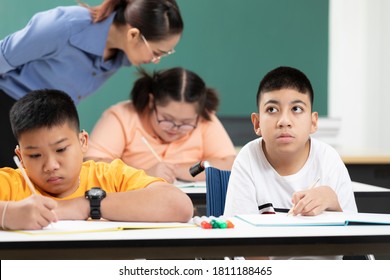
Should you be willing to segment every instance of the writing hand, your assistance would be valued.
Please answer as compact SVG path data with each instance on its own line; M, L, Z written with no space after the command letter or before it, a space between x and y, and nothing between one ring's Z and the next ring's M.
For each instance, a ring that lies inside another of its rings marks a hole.
M41 229L58 220L55 210L57 206L57 202L50 198L35 194L25 199L19 201L13 202L9 202L7 210L5 214L4 225L7 229L11 229L16 230L18 229L33 230Z
M147 170L146 171L147 174L151 176L159 177L165 179L167 182L172 183L176 180L175 169L175 165L170 163L162 162L158 163Z
M333 189L328 186L318 186L318 187L307 190L294 193L292 199L293 204L295 205L291 214L295 215L314 216L319 214L326 210L338 211L342 211L340 206L338 200L337 196Z

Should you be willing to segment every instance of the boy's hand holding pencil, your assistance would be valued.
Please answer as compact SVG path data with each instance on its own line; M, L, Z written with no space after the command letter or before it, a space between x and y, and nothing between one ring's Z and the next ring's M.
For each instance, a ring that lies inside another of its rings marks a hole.
M20 229L41 229L59 220L54 210L57 206L57 202L50 198L39 195L36 191L26 172L20 162L18 157L14 155L14 160L27 184L31 191L32 195L20 201L8 201L2 215L1 224L2 228L15 230Z
M7 211L4 217L3 225L3 229L16 230L20 229L27 230L38 230L48 226L53 223L58 221L58 219L55 210L57 206L57 202L51 198L43 196L35 194L19 201L11 201L8 206Z
M316 187L317 183L319 182L320 178L317 178L308 188L306 191L298 192L293 194L293 199L292 197L293 203L293 204L287 215L296 215L300 214L304 215L305 214L301 212L303 211L310 200L306 198L306 202L304 199L309 191Z
M324 211L334 211L341 212L343 211L339 203L337 195L333 189L329 186L316 186L320 179L317 179L313 185L306 190L294 193L292 198L293 206L288 213L295 215L314 216L320 214Z

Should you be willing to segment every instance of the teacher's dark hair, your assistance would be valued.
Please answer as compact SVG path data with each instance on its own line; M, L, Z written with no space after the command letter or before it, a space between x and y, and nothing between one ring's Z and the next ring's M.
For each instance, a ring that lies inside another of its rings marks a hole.
M141 78L135 81L134 85L131 91L130 97L136 110L140 115L148 106L150 93L153 96L155 104L163 106L172 101L191 103L196 104L197 112L200 116L207 120L210 120L210 113L218 110L219 100L217 92L213 89L206 86L205 82L195 73L180 67L176 67L163 71L155 72L152 74L148 74L145 70L140 69Z
M83 3L79 4L87 8L88 8L91 13L94 22L100 22L107 18L112 12L116 12L114 22L120 25L124 25L129 24L131 27L139 29L145 38L149 41L159 41L167 38L173 35L181 34L184 26L179 8L175 0L104 0L101 5L95 6L89 6Z

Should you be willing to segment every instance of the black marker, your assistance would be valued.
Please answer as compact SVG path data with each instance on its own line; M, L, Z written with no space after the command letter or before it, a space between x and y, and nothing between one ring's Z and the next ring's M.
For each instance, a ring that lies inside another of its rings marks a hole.
M195 164L196 165L191 166L189 170L190 174L194 177L203 171L204 171L204 169L211 166L208 161L201 161Z

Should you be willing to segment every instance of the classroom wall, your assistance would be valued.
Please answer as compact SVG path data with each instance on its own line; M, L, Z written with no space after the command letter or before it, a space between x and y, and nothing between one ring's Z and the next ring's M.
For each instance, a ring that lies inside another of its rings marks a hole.
M290 65L302 68L313 81L316 94L315 108L323 116L338 120L340 124L337 146L352 153L370 152L390 154L390 130L386 128L390 120L390 114L386 104L390 104L389 85L387 81L390 74L390 0L333 0L327 1L295 0L245 0L245 5L237 5L238 1L226 0L178 0L186 25L183 37L177 48L177 53L157 66L151 64L150 69L182 65L200 73L209 85L219 89L222 101L219 116L245 117L250 110L255 110L253 96L260 78L269 69L281 64ZM128 68L118 73L92 97L88 98L78 106L84 129L90 130L104 109L115 102L127 98L136 69ZM76 0L36 0L32 1L10 0L1 0L0 5L0 38L24 26L34 13L61 5L74 5ZM86 0L90 5L99 4L102 0ZM329 14L329 28L327 24Z
M377 155L390 155L390 131L389 127L390 119L390 86L389 82L390 72L390 1L386 0L330 0L330 36L329 59L329 117L341 120L338 143L343 153Z
M328 0L244 0L177 0L183 15L185 26L183 37L176 49L176 53L170 57L163 59L159 65L148 65L146 69L161 69L174 66L182 66L197 72L205 80L208 85L217 89L221 96L220 116L249 117L251 112L256 110L255 96L259 81L269 70L281 65L294 66L304 71L312 81L316 93L315 108L322 116L326 116L328 111L327 95L328 85ZM89 132L105 108L128 97L132 83L136 77L136 69L132 67L120 71L94 95L81 102L78 107L83 128ZM34 13L60 5L74 5L76 0L36 0L32 1L10 0L1 0L0 5L0 34L1 38L10 33L24 26ZM99 4L102 0L84 0L91 5Z
M269 70L280 65L288 65L300 68L308 74L312 81L317 93L315 107L321 115L327 115L328 33L328 0L319 1L303 0L294 1L286 0L245 0L245 5L237 5L237 0L198 0L194 1L178 0L185 24L185 28L182 39L176 49L176 53L170 57L163 59L159 65L146 65L147 69L162 69L174 66L183 66L198 73L206 82L210 86L216 88L220 94L221 102L218 116L230 116L247 117L250 122L250 113L256 110L255 96L259 81L264 74ZM100 90L98 94L87 99L80 104L79 109L85 128L90 129L93 122L106 107L123 99L127 99L133 82L136 76L136 69L131 68L122 70Z

